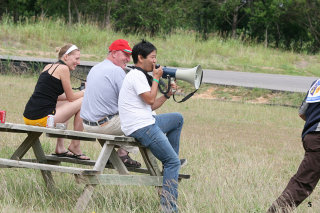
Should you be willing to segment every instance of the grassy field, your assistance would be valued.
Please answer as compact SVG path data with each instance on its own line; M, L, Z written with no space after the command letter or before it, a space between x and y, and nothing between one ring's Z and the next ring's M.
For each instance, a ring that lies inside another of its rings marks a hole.
M297 114L297 109L304 95L299 93L274 92L269 90L203 85L197 95L183 104L175 104L171 98L157 113L177 111L184 115L185 121L181 141L181 157L188 159L189 165L181 169L181 173L191 174L192 178L179 184L179 205L182 212L253 212L264 212L283 190L291 176L295 173L303 155L300 136L303 125ZM177 31L169 35L146 38L158 47L158 61L161 65L184 67L192 67L200 63L204 69L214 69L286 74L291 75L318 76L320 72L320 55L308 55L265 48L252 42L244 43L237 40L224 40L218 37L212 37L207 41L199 41L195 32ZM45 20L38 22L31 21L21 24L14 24L8 19L3 19L0 23L0 54L56 58L55 49L67 42L75 43L81 48L82 60L99 61L106 57L107 48L114 39L123 38L129 40L132 45L141 39L141 35L129 35L99 28L94 24L84 24L69 26L60 20ZM57 189L54 193L49 193L46 189L39 171L23 169L0 169L0 212L71 212L84 186L75 184L73 175L54 173ZM86 212L157 212L159 200L153 187L138 187L98 186ZM0 75L0 110L7 110L7 122L21 123L24 107L34 88L38 76L24 76ZM0 133L0 157L9 158L25 135ZM318 189L298 208L296 212L317 212L320 208L320 193ZM100 148L98 144L83 144L84 153L96 160ZM47 154L53 152L55 144L53 139L42 136L42 143ZM27 153L27 158L33 157L33 153ZM274 106L258 104L257 103L275 104ZM308 201L312 202L312 207L307 207ZM133 156L141 161L141 156ZM278 105L288 105L293 107L284 107ZM105 172L115 172L110 169Z
M240 212L249 212L253 213L264 212L283 190L289 179L296 171L303 156L303 152L300 136L303 125L303 121L297 116L297 108L233 102L224 102L207 99L194 98L182 104L176 104L170 99L157 113L177 111L182 113L185 119L181 142L181 157L188 159L189 164L181 169L181 173L191 174L191 179L182 181L179 186L179 205L182 212ZM28 169L0 169L0 212L71 212L74 205L84 186L75 184L73 175L54 173L57 189L54 193L49 193L46 189L39 171ZM157 212L159 200L153 187L98 186L86 212ZM22 123L22 114L24 106L32 92L36 81L36 77L14 76L8 76L0 75L0 110L7 110L7 122ZM0 133L0 157L7 159L25 136L18 134ZM320 208L320 192L317 187L315 191L295 212L317 212ZM96 159L100 149L99 144L83 143L83 151L92 158ZM54 152L55 141L42 135L41 140L47 154ZM307 207L308 201L312 202L312 207ZM33 157L33 153L27 153L27 157ZM141 155L133 156L141 161ZM104 172L115 172L110 169Z
M267 48L249 41L243 42L238 40L228 39L223 39L217 36L212 36L206 41L198 40L196 32L176 30L169 35L162 35L150 38L149 36L145 38L157 46L158 50L158 62L163 65L181 67L193 67L200 63L204 69L230 70L252 72L275 73L293 75L316 76L320 76L320 55L309 55L283 51ZM87 23L68 26L61 20L46 19L37 21L31 20L22 23L14 24L10 18L4 18L0 23L0 54L5 55L34 56L49 58L56 58L55 48L61 46L67 42L71 42L79 46L82 51L82 60L101 61L106 55L108 46L116 39L121 38L125 38L133 45L143 38L140 34L135 35L131 34L117 33L110 29L102 29L93 23Z

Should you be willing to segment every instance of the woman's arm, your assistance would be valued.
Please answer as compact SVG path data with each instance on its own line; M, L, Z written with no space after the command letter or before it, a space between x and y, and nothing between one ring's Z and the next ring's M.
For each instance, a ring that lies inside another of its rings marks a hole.
M65 93L61 94L63 95L58 96L58 101L63 101L67 100Z
M72 88L70 80L70 72L67 66L59 66L57 69L57 70L59 73L61 82L63 87L66 100L70 101L71 102L76 100L84 96L84 90L74 93L72 90ZM64 98L62 95L61 98Z

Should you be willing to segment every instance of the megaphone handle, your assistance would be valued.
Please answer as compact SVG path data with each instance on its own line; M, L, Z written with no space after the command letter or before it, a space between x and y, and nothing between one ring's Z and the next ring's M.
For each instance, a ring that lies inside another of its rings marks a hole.
M173 77L171 77L171 85L174 84L175 84L175 78ZM172 89L172 92L175 93L176 91L176 89Z

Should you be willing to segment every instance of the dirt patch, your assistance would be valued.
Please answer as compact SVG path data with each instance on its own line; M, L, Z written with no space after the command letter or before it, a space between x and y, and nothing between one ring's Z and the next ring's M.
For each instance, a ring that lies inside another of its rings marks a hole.
M213 87L209 87L211 88L208 88L205 92L197 94L194 95L195 98L212 99L216 99L216 96L213 95L213 93L215 90L215 88Z
M254 100L249 101L247 101L251 103L255 103L264 104L269 103L269 100L271 99L264 97L259 97Z
M309 62L303 59L303 60L297 62L296 65L297 68L304 69L308 67Z
M250 99L247 98L249 97L245 94L241 96L238 92L239 88L229 87L222 88L222 86L210 86L208 89L203 92L199 93L197 93L192 97L197 98L206 99L223 100L227 100L237 102L244 102L262 104L267 104L279 94L273 93L270 90L270 94L265 94L262 96L257 97ZM224 95L218 94L219 91L223 91ZM238 95L231 95L235 93Z

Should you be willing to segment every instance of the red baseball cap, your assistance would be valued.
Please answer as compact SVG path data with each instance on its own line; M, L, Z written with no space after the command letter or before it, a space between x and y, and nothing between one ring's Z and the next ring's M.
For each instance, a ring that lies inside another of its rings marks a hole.
M128 41L127 41L123 39L117 39L119 40L115 40L109 47L109 51L115 51L120 50L128 54L132 54L132 50L130 46L129 45Z

